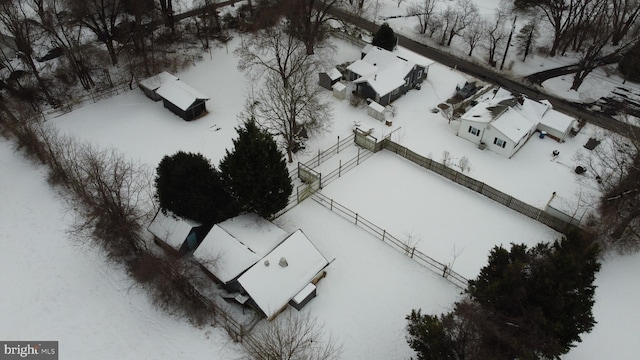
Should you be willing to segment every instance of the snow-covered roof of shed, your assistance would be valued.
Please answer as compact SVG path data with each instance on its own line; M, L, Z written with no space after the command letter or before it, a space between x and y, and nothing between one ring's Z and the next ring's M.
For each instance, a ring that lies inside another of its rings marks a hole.
M330 69L325 72L329 77L332 80L337 80L341 78L342 76L342 75L338 69L334 67Z
M168 211L166 215L160 210L147 228L153 235L162 240L178 251L193 228L201 226L201 224L191 220L178 217Z
M288 237L276 248L239 277L238 281L249 295L268 318L272 318L281 309L312 280L315 275L328 265L328 261L311 242L301 230L297 230ZM287 266L280 266L281 259L285 259Z
M157 89L156 93L182 110L186 110L197 100L207 100L210 98L196 90L181 80L166 82Z
M374 101L371 101L369 105L368 104L369 108L370 108L380 113L385 111L385 107L381 105Z
M491 125L497 130L509 139L516 143L526 135L533 128L537 127L537 122L534 122L526 118L520 113L512 108L508 108L504 113L492 121Z
M346 89L346 85L340 82L336 82L332 87L333 90L340 91L344 91L342 90Z
M139 85L148 89L153 90L157 89L165 83L169 81L174 81L179 79L177 77L165 71L142 80L139 83Z

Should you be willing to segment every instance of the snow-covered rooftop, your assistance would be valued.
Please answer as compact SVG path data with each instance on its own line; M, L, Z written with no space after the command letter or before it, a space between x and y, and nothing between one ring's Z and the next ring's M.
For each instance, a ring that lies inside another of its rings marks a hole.
M369 108L370 108L376 111L377 112L383 112L385 109L385 107L381 105L374 101L371 101L370 105L369 103Z
M169 212L165 215L162 211L159 211L149 226L148 229L153 235L162 240L172 247L177 250L181 247L183 243L193 228L201 226L202 225L194 221L178 217Z
M240 274L258 261L260 257L237 240L218 225L214 225L198 248L194 252L194 256L214 275L221 281L225 283L234 279Z
M337 80L341 78L342 76L342 75L339 70L334 67L326 71L326 73L332 81L333 80Z
M246 213L217 224L245 246L257 254L262 257L271 251L281 242L286 238L287 233L276 225L254 213Z
M295 296L310 283L314 276L328 265L328 261L311 242L301 230L297 230L270 253L245 272L238 280L242 286L268 318L272 318Z
M494 128L502 133L509 139L517 143L521 139L528 134L531 129L537 127L537 122L533 122L525 117L519 112L511 108L509 108L491 123Z
M332 87L333 90L340 91L344 91L342 90L346 89L346 85L340 82L336 82Z
M177 77L165 71L142 80L138 83L141 84L139 85L151 90L155 90L162 86L166 82L178 80Z
M270 222L254 214L244 214L215 225L210 231L200 245L194 252L194 256L203 263L205 267L221 281L225 283L234 279L254 264L280 243L286 236L286 232Z
M166 82L157 89L156 93L182 110L186 110L197 100L207 100L210 98L196 90L181 80L176 80L174 81Z
M412 57L409 50L401 49L402 57L398 53L391 52L378 47L368 45L361 51L367 54L360 60L353 62L347 69L361 76L353 82L356 83L368 83L381 97L400 87L405 83L404 77L412 70L416 63L406 57ZM434 62L425 58L420 57L422 62L427 66Z

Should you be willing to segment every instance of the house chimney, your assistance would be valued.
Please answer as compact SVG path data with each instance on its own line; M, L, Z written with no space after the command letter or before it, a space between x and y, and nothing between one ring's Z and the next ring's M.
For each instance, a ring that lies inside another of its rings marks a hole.
M284 268L288 266L288 263L285 257L281 257L279 261L279 265Z
M375 74L374 77L374 81L378 80L377 79L377 74Z
M265 260L264 263L264 264L267 268L270 264L269 260Z

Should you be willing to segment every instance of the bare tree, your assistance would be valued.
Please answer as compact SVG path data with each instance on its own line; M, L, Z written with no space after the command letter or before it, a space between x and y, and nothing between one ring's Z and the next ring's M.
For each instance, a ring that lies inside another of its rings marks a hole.
M36 25L28 17L22 2L6 1L0 2L0 22L3 26L14 38L16 52L21 60L31 71L48 103L52 105L56 103L51 94L47 85L40 75L39 71L35 64L33 56L34 56L32 47L38 34Z
M473 21L465 30L462 34L462 38L469 48L468 56L472 56L473 51L480 42L483 41L486 34L486 29L488 25L487 21L483 19L478 19L480 20Z
M115 47L114 38L116 27L123 14L123 3L119 0L71 0L70 7L78 23L90 29L96 36L106 47L113 65L118 63L117 51Z
M627 34L635 23L640 13L640 0L610 0L613 26L612 45L617 46Z
M255 82L263 81L265 87L252 95L247 110L265 130L276 136L287 153L289 162L293 161L292 154L299 144L302 128L308 135L323 129L331 113L329 105L321 99L321 91L315 79L317 70L323 65L322 59L329 48L316 47L315 54L308 54L304 43L289 32L283 23L276 26L261 30L244 39L242 44L235 52L239 58L238 69L247 71L249 77Z
M478 20L478 8L472 0L457 0L455 10L453 16L453 21L449 31L449 38L446 46L450 46L453 39L455 35L461 35L462 33L469 25Z
M572 27L576 18L576 14L580 4L584 0L542 0L533 2L534 6L541 10L553 28L553 40L551 48L549 52L549 56L555 56L567 31Z
M90 67L87 63L88 59L86 55L86 47L83 49L81 28L72 20L66 10L66 5L63 0L29 0L33 9L38 15L39 25L51 38L53 43L58 47L62 49L67 60L84 89L88 90L94 87L95 83L90 74Z
M486 39L488 40L485 46L488 52L488 62L491 66L495 67L497 62L495 58L497 54L497 49L501 44L507 36L507 33L505 25L508 14L501 10L497 9L492 21L485 27Z
M619 59L623 52L633 44L628 42L619 46L618 48L605 54L603 52L610 40L613 32L611 28L613 24L610 20L609 13L605 2L600 8L596 17L589 27L589 36L587 48L581 51L578 63L576 64L577 70L572 83L571 89L576 90L581 86L585 78L596 68Z
M590 151L582 150L576 157L580 162L597 181L596 183L602 195L598 205L599 218L596 223L596 230L599 234L600 243L607 249L615 249L621 252L636 251L640 249L640 139L636 136L632 126L629 126L631 137L608 133L597 136L600 144Z
M290 29L293 32L302 40L305 45L308 56L313 54L316 44L325 40L330 29L327 23L331 18L329 14L330 9L341 2L341 0L311 0L307 1L291 0L283 0L281 6L284 6L285 12Z
M438 0L423 0L416 2L412 3L407 9L407 16L416 16L419 22L418 26L418 30L419 34L425 34L430 23L431 17L435 10L436 5L438 2Z
M333 360L338 359L341 353L341 347L336 344L333 338L325 338L325 332L323 326L307 314L301 314L290 311L285 314L282 314L272 322L262 323L253 331L252 336L243 342L243 347L248 358L254 360L296 360L300 359L311 360Z
M539 37L538 24L535 17L522 27L519 32L516 36L517 48L518 53L523 56L522 61L525 61L527 57L535 46L536 40Z

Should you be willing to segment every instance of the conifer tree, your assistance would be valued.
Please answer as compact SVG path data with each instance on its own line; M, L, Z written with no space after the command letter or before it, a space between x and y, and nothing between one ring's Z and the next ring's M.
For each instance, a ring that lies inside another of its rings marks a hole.
M397 44L397 37L392 29L387 22L383 23L374 36L372 41L372 45L391 51L394 49Z
M276 143L272 136L258 127L254 119L250 119L241 127L237 128L238 137L233 141L234 147L233 151L227 150L225 155L220 164L220 169L222 173L225 185L230 193L237 201L242 211L253 212L266 218L287 206L288 200L293 188L288 172L283 154L279 151Z
M211 225L236 215L233 199L225 191L220 174L202 154L179 152L170 156L165 156L157 167L155 180L156 190L155 196L159 203L160 207L163 211L171 211L176 215L200 222L205 225Z
M592 311L595 289L593 282L600 265L597 261L599 250L595 244L578 233L569 233L563 239L552 244L541 243L532 248L522 245L513 244L510 250L496 246L490 253L488 265L482 269L477 279L470 281L468 291L469 297L456 304L452 312L440 316L424 315L415 310L407 317L409 336L407 340L420 359L517 359L554 359L568 352L581 338L581 333L590 332L595 323Z

